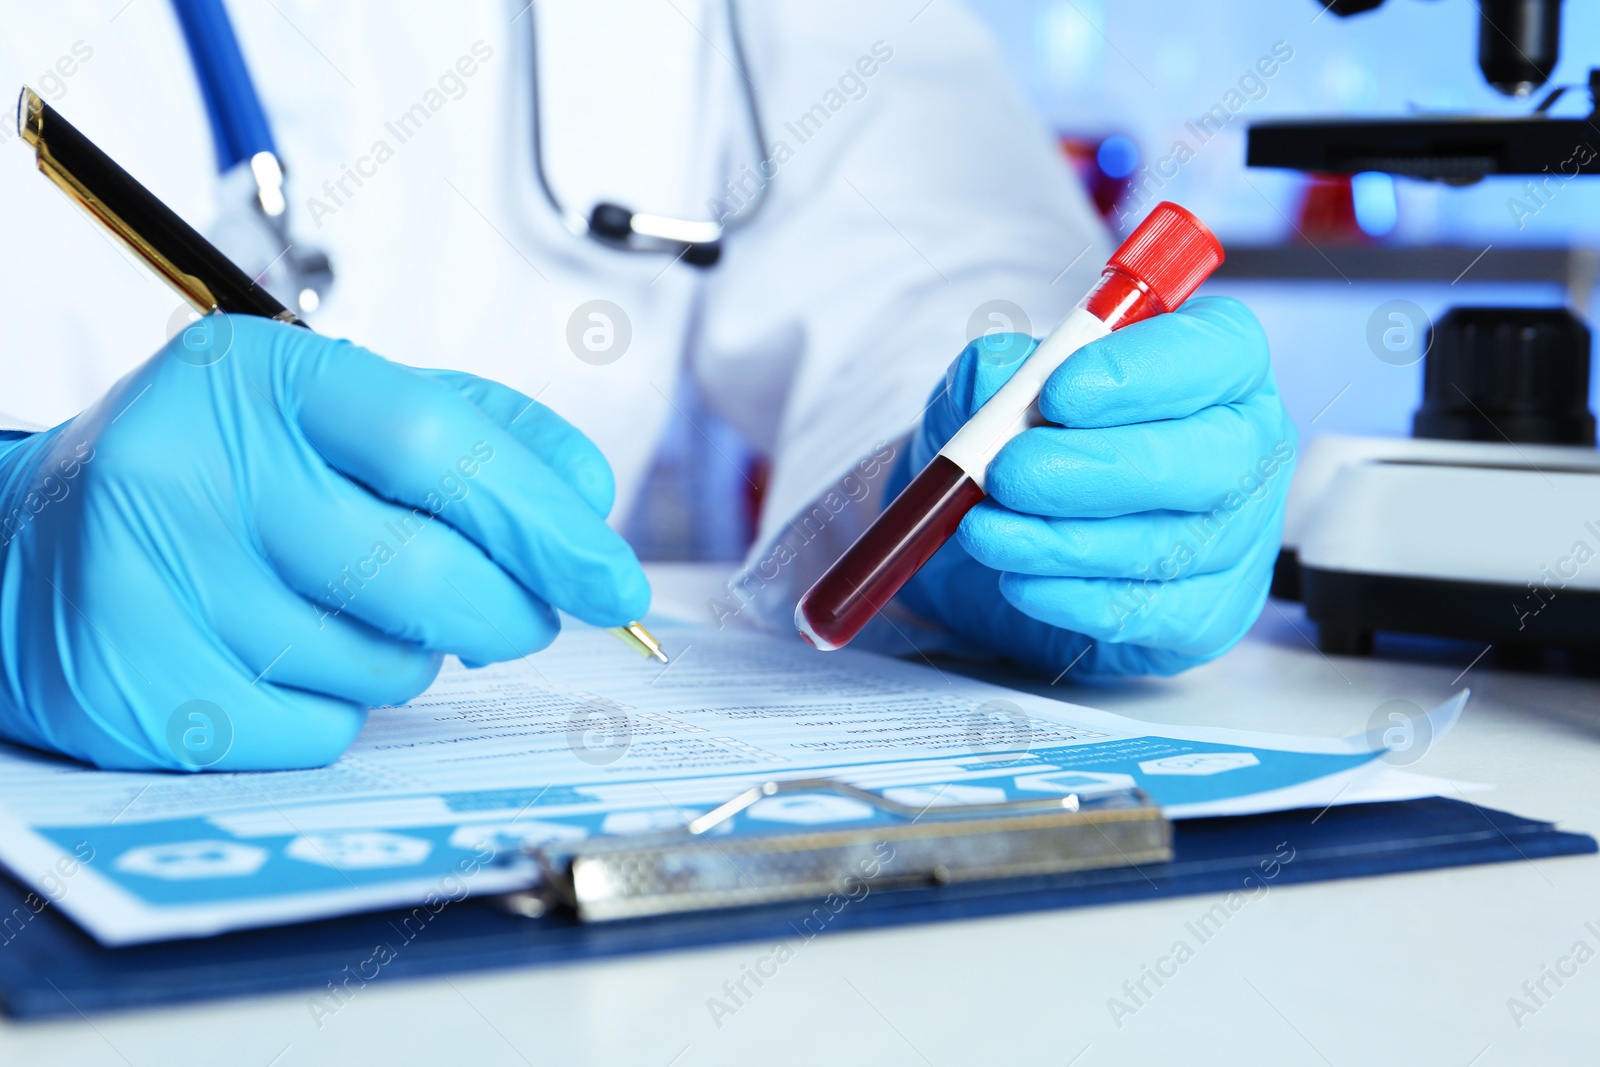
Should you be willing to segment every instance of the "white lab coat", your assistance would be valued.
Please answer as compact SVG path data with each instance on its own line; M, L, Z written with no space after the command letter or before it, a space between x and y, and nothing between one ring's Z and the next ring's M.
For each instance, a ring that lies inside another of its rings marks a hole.
M507 382L560 412L598 443L616 471L619 524L642 482L683 374L771 460L773 471L753 561L771 560L773 543L878 445L904 437L967 336L973 310L998 297L1017 303L1041 333L1090 285L1109 248L1102 230L1047 134L1019 97L986 30L957 0L740 0L742 32L775 166L764 208L729 239L722 264L709 273L660 255L622 254L568 233L536 187L530 153L528 18L538 17L546 168L560 198L575 212L607 199L644 211L698 218L761 158L750 143L721 0L546 0L529 13L521 0L451 4L233 0L233 20L288 168L295 237L328 251L338 272L334 292L311 324L410 365L459 368ZM163 342L179 299L103 235L33 168L31 155L8 128L0 152L0 227L9 268L0 291L0 412L42 426L69 418ZM163 0L13 6L0 47L0 87L28 83L186 219L206 231L219 212L219 187L205 112L173 13ZM785 621L795 596L869 516L870 503L841 511L824 538L764 580L756 616ZM599 297L623 307L633 332L626 354L605 366L578 360L566 342L574 309ZM392 125L417 104L438 106L400 142ZM474 73L444 81L464 56Z

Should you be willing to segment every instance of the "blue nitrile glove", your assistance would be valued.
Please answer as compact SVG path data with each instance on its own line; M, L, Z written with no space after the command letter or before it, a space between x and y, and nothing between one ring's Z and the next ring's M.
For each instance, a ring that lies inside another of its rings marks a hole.
M343 341L257 318L213 316L191 326L85 412L51 430L0 444L0 737L114 768L288 769L321 766L339 756L361 729L367 707L404 702L428 687L447 652L477 664L520 657L549 645L558 631L557 608L597 625L621 625L644 614L649 586L629 546L602 521L614 498L611 471L597 448L563 419L508 387L462 373L410 370Z
M1175 312L1134 324L1086 346L1053 373L1038 403L1050 425L1031 428L1003 448L989 467L986 499L967 515L954 539L904 588L901 602L975 646L1044 670L1107 674L1174 673L1220 655L1243 635L1262 609L1277 554L1297 438L1274 384L1265 335L1249 309L1228 298L1196 298ZM975 341L953 364L915 435L892 490L904 484L1012 374L1038 342L1021 334L997 334Z

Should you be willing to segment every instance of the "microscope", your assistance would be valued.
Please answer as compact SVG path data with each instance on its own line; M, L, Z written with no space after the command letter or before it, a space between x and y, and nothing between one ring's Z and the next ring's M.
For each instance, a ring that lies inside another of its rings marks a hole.
M1594 415L1588 409L1592 339L1587 325L1566 307L1455 307L1446 310L1427 333L1422 397L1409 438L1320 437L1305 450L1291 492L1273 595L1303 601L1325 654L1370 654L1375 633L1417 634L1485 642L1507 661L1538 662L1553 648L1577 665L1600 665L1600 464ZM1518 116L1436 116L1260 122L1247 130L1247 165L1337 175L1378 172L1463 186L1493 175L1542 175L1547 183L1600 172L1600 127L1594 123L1600 71L1590 71L1590 115L1560 119L1549 112L1566 89L1553 88L1531 113ZM1527 98L1547 84L1559 55L1561 0L1480 0L1478 61L1485 80L1506 96ZM1384 0L1312 0L1339 17L1354 17L1380 7Z
M1264 122L1250 126L1246 165L1336 174L1379 172L1467 185L1490 175L1552 174L1565 178L1584 173L1600 173L1600 137L1591 118L1553 118L1547 114L1566 89L1554 89L1531 115L1511 117L1440 116L1395 119ZM1561 0L1480 0L1478 60L1481 72L1490 85L1509 97L1527 97L1546 84L1559 56ZM1313 0L1334 14L1346 17L1378 9L1384 0ZM1588 84L1592 110L1600 71L1591 71Z

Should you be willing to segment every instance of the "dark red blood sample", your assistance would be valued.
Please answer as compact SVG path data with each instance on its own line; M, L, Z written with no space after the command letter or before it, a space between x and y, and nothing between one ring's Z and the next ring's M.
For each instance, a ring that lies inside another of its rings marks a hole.
M986 496L982 488L954 462L937 455L903 490L868 529L800 600L796 618L802 636L814 646L827 651L843 646L873 617L954 533L964 515Z

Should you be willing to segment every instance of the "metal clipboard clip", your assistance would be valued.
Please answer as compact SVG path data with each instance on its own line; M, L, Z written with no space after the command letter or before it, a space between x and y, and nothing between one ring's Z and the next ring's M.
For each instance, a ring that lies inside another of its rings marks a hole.
M598 922L817 898L863 883L875 890L1043 875L1171 860L1172 826L1146 794L1136 789L981 804L910 806L831 778L769 781L750 788L677 830L594 838L533 848L542 875L539 887L504 898L510 910L533 918L556 906L572 909L581 921ZM761 819L760 804L784 797L787 819ZM812 809L810 820L793 806ZM815 815L835 815L823 825Z

